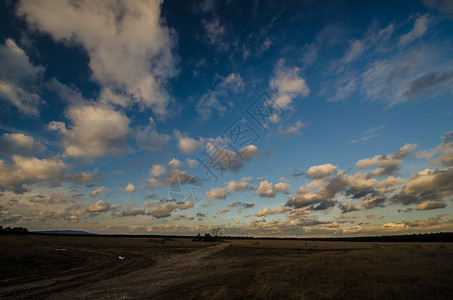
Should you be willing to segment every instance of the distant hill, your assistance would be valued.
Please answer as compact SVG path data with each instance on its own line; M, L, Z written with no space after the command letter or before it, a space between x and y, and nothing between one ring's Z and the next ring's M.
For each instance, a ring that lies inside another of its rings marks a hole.
M35 233L53 234L62 234L69 235L67 234L80 235L93 235L95 234L91 233L85 231L69 230L52 230L50 231L32 231Z

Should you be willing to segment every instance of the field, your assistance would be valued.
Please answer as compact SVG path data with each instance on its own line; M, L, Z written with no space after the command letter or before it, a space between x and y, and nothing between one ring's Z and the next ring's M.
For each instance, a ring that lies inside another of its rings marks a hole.
M223 242L194 242L189 239L167 238L90 237L52 236L5 236L0 236L0 299L38 298L61 299L131 299L274 299L278 298L293 299L453 299L453 243L382 243L273 240L230 240Z

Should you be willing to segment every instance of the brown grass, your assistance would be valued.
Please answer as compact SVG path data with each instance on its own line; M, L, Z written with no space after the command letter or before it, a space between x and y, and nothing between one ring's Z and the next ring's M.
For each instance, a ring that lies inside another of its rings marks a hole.
M76 298L86 295L90 289L96 288L96 295L107 297L132 297L162 299L331 299L453 299L453 243L382 243L299 241L281 240L234 240L224 247L210 247L218 243L193 242L189 239L135 238L102 237L0 236L0 281L0 298L33 295L41 297L67 295ZM39 283L44 285L54 277L66 276L67 283L52 282L46 289L29 288ZM119 262L118 255L127 256L126 262ZM122 283L117 291L110 288L118 286L117 282ZM185 267L187 259L193 260ZM168 273L171 278L166 279L164 275ZM134 285L139 285L141 289L134 289Z

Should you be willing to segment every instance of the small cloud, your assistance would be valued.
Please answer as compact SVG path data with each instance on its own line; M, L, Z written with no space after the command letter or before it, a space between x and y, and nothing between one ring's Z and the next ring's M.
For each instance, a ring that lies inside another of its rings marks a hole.
M129 193L133 192L135 191L135 187L132 183L128 183L128 184L125 189L126 192Z

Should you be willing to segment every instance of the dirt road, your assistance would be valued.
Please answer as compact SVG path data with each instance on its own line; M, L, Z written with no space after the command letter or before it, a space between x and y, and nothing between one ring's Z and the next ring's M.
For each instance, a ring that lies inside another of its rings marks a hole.
M84 266L54 274L48 277L40 276L18 280L3 281L0 291L0 298L36 298L59 299L63 298L70 299L116 299L147 298L160 291L174 285L216 273L222 272L221 268L207 266L206 256L207 257L229 246L229 243L221 243L216 245L195 250L188 253L150 257L140 252L131 251L120 254L108 251L96 251L92 253L82 253L84 257L88 256L92 258ZM61 251L71 251L64 249L57 249ZM151 264L153 258L157 263ZM81 252L90 250L83 250L77 249Z

